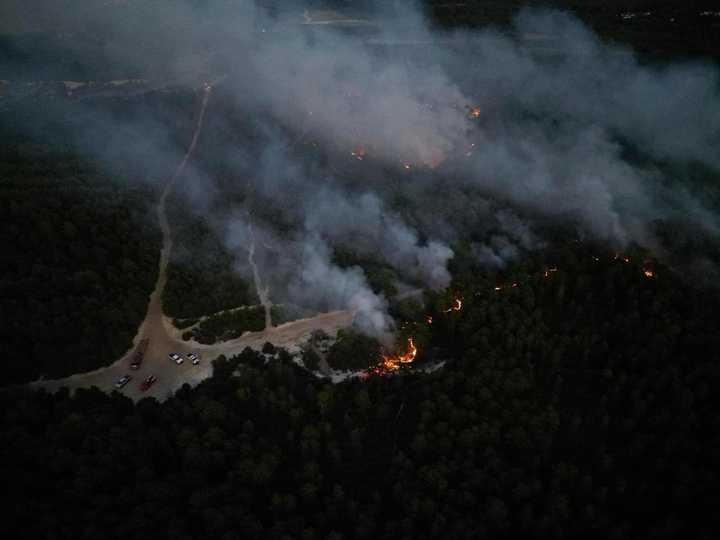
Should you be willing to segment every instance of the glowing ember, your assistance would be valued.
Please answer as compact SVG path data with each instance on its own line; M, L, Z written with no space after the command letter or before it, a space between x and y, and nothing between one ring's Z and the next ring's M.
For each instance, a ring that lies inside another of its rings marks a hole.
M614 260L621 260L626 263L630 263L631 259L629 257L625 256L621 256L620 254L616 253L614 257Z
M459 298L455 298L452 306L445 310L443 310L443 313L449 313L452 311L460 311L462 308L462 300Z
M411 363L415 360L418 350L414 343L413 339L411 336L408 340L408 349L405 354L389 356L383 356L381 364L381 367L388 371L396 371L400 369L401 365Z
M655 276L655 272L652 270L648 268L647 268L643 270L643 274L648 278L654 278Z
M481 113L481 111L480 107L470 107L469 117L475 119L480 117Z
M371 376L376 375L381 377L385 375L386 371L379 366L377 366L367 370L367 371L360 375L360 378L364 380L368 379Z

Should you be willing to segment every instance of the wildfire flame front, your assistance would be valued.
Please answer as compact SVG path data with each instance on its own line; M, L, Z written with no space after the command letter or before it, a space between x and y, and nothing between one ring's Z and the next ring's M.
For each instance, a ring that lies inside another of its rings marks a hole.
M384 369L390 371L395 371L400 369L401 365L411 363L415 360L418 350L411 336L408 340L408 350L405 354L392 356L383 356L382 362L381 364Z

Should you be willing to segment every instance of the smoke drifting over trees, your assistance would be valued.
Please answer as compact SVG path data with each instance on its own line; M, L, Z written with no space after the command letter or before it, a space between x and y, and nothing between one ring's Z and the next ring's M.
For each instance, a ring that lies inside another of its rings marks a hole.
M720 168L720 76L716 66L702 63L642 66L631 51L604 43L573 17L558 12L526 11L517 16L513 33L495 29L441 33L429 29L419 12L413 9L374 19L373 33L332 24L318 25L301 5L279 14L247 2L210 3L202 8L167 2L142 18L136 1L115 9L116 19L95 11L89 24L108 29L110 37L104 53L139 71L169 74L180 81L228 75L218 86L217 99L230 99L230 109L252 123L264 144L245 145L241 139L217 151L248 187L247 206L265 200L292 225L282 233L260 215L252 220L260 241L255 255L275 302L288 301L309 307L355 309L366 330L380 334L391 328L386 299L372 291L360 268L341 268L332 262L332 247L343 244L384 259L404 279L432 287L447 286L454 242L468 239L479 262L498 269L520 252L543 244L534 227L541 220L570 218L582 230L620 246L634 242L653 249L659 247L653 224L664 219L681 220L715 235L717 223L707 198L699 197L647 161L668 161ZM248 217L242 207L215 221L244 269ZM187 183L196 208L209 208L218 193L213 175L197 167ZM515 35L545 35L543 47L521 47ZM321 149L318 164L303 150L311 141ZM365 168L337 165L354 159ZM472 107L480 107L478 118L469 113Z

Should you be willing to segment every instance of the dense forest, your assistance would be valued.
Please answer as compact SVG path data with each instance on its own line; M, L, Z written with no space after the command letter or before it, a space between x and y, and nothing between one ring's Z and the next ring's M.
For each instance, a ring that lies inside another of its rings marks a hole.
M16 99L0 95L0 236L5 250L0 281L0 341L6 379L0 390L0 473L6 492L1 530L6 538L129 538L312 539L537 538L605 540L716 539L720 533L720 384L719 279L720 243L700 228L669 219L652 224L663 261L632 245L623 253L576 235L572 226L537 231L544 247L520 252L508 268L480 267L469 246L494 234L468 217L450 263L452 283L444 290L399 298L398 272L371 254L336 246L331 259L342 268L361 266L372 289L385 295L397 327L395 348L348 328L334 342L316 335L325 348L306 345L301 354L305 367L316 372L325 360L332 368L362 370L380 363L382 355L403 352L410 337L419 349L415 361L393 372L375 368L337 385L300 367L287 352L267 343L261 351L213 359L213 376L160 402L150 397L134 403L120 392L106 393L96 388L50 393L13 385L43 377L59 377L109 364L129 348L157 275L160 238L154 210L159 188L179 163L194 126L198 95L166 86L162 91L110 100ZM298 226L269 201L251 192L252 151L266 142L259 120L228 113L228 105L211 107L191 166L223 195L211 203L185 179L167 205L175 241L162 305L188 337L207 344L264 327L264 316L253 287L237 270L247 262L247 252L227 249L219 222L229 208L242 206L282 235ZM720 56L720 18L698 18L711 3L664 0L460 2L425 1L436 25L449 28L507 22L520 5L554 5L571 9L605 37L632 45L649 57ZM100 28L93 34L0 35L0 78L108 78L144 75L145 65L135 68L107 61ZM647 162L647 170L658 167L717 212L717 173L696 165ZM453 213L455 195L476 196L441 184L440 212ZM414 228L423 229L411 205L398 194L394 207ZM313 7L366 8L369 1L317 0ZM275 324L300 315L299 307L282 305L272 310ZM354 162L337 175L340 183L367 180L350 169ZM392 188L397 179L384 172L375 180ZM225 103L221 85L213 90L213 102ZM651 14L621 19L626 9ZM294 152L311 152L307 140Z
M159 232L147 209L153 191L140 187L130 188L106 176L72 155L29 156L4 156L0 163L0 233L5 259L0 282L0 335L5 361L5 381L29 381L39 377L53 378L91 369L109 363L127 351L147 307L148 297L157 275Z
M236 358L215 360L214 377L161 403L147 398L135 405L125 397L92 389L53 395L16 390L2 394L0 472L11 494L4 525L14 538L86 537L347 538L715 538L718 527L715 509L720 500L720 431L716 388L720 381L717 295L687 287L671 270L639 253L618 255L585 244L551 250L500 275L465 271L445 293L436 295L408 326L423 324L425 312L434 315L417 362L445 359L446 367L431 374L416 374L409 368L394 376L377 375L334 385L297 368L281 350L268 365L264 355L247 350ZM456 297L464 299L462 310L442 313Z
M237 338L247 331L259 331L265 328L265 311L263 306L244 306L214 314L199 321L183 333L183 338L192 339L201 343L212 344L219 340L225 340Z
M167 271L168 279L163 295L163 309L168 316L178 319L191 319L242 306L254 305L258 302L255 292L240 275L235 268L236 261L234 256L229 252L217 234L192 208L188 200L182 197L177 197L169 209L169 218L173 229L174 245Z
M253 283L245 280L239 270L247 268L247 253L244 249L233 252L227 247L223 217L242 206L246 193L246 176L252 172L249 168L241 169L237 155L252 145L252 137L244 131L232 131L227 124L243 125L246 119L233 120L225 95L214 96L214 105L208 111L203 132L194 155L195 172L202 179L211 179L212 189L224 195L214 198L203 192L207 183L194 181L192 174L186 175L170 198L168 208L168 217L173 231L174 245L168 269L168 281L163 296L163 307L166 314L177 319L195 319L242 306L250 306L259 303ZM246 135L249 139L240 139L239 135Z
M42 377L55 378L108 365L128 350L146 310L149 296L157 277L160 237L154 209L157 194L155 186L172 171L178 157L174 150L186 134L184 108L188 102L184 94L153 95L121 100L102 100L86 103L31 98L0 102L0 222L0 237L4 246L3 267L0 273L0 311L3 323L0 330L6 382L24 382ZM157 137L157 127L162 124L174 126L179 141ZM144 139L136 137L139 124L145 126ZM153 154L153 160L140 159Z

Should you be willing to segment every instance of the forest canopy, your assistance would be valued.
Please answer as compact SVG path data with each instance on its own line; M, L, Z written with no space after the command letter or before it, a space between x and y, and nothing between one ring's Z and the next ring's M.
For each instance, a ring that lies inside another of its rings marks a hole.
M147 210L153 190L139 186L128 187L118 179L113 179L74 154L39 156L30 149L19 149L18 155L0 158L0 235L5 261L0 282L0 340L3 344L6 382L28 381L39 377L56 378L109 364L127 351L147 308L148 299L157 275L159 236L156 224Z
M712 538L717 528L714 509L720 500L718 401L713 389L720 383L720 370L713 352L720 346L712 314L719 308L718 298L687 287L669 269L655 263L653 279L643 273L643 260L619 261L610 253L572 246L546 253L547 258L494 277L470 271L453 282L453 293L466 299L462 310L444 317L436 315L426 356L444 348L445 367L428 375L404 369L400 375L332 384L297 367L283 351L266 365L265 355L247 350L236 358L215 360L214 376L193 389L186 387L163 403L147 398L135 404L118 393L108 395L95 389L50 395L16 390L2 394L0 473L14 496L4 525L18 537L46 537L50 530L62 530L73 537L142 535L160 538L399 538ZM559 269L546 278L543 269L552 262ZM520 285L495 291L495 285L514 282Z

